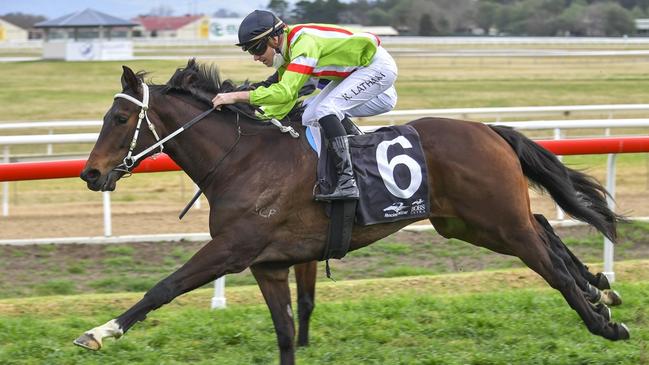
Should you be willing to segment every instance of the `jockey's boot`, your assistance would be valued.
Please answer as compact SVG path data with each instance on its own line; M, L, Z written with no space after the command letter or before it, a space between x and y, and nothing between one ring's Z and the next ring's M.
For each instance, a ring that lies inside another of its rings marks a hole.
M337 183L334 191L329 194L316 194L315 199L319 201L348 200L355 200L359 199L359 191L355 180L352 166L348 140L346 136L336 136L331 139L330 148L334 154L335 162L335 166L337 174Z
M344 128L347 135L361 135L365 133L360 130L360 129L349 117L345 116L341 121L342 125Z

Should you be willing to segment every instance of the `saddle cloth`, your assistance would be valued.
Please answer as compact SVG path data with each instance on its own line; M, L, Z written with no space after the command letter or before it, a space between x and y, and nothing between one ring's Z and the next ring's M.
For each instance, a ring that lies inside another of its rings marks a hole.
M350 150L354 171L360 194L355 220L357 224L364 225L392 222L407 219L426 219L429 214L429 200L426 163L417 132L413 127L406 125L381 128L371 133L349 137ZM332 190L336 180L335 168L328 158L329 153L326 148L318 148L325 145L321 138L320 145L311 143L315 151L320 150L318 166L318 187L323 193ZM311 137L312 141L318 139Z

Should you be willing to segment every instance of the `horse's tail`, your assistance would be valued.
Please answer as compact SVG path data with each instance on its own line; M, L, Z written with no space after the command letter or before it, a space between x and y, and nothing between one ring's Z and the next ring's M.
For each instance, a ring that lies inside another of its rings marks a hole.
M557 204L569 215L593 226L613 242L616 238L616 223L625 219L608 208L606 198L609 193L593 177L567 167L561 163L555 155L538 144L511 128L499 126L489 126L511 146L519 158L524 175L529 179L533 186L548 191Z

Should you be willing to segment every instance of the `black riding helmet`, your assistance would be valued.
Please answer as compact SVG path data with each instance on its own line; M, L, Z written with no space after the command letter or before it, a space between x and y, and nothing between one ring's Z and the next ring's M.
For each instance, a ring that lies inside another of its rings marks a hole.
M244 18L239 27L238 35L239 43L235 45L242 47L243 51L249 51L254 54L263 53L266 49L266 44L269 37L275 36L281 33L285 25L280 19L271 12L262 10L255 10Z

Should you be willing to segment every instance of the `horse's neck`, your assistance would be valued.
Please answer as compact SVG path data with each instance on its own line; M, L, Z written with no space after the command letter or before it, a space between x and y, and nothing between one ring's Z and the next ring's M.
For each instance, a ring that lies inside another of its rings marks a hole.
M230 147L235 143L237 134L236 127L227 125L215 119L213 115L209 115L197 122L190 128L185 130L165 144L167 154L197 183L201 183L205 176L225 155ZM172 113L161 115L167 135L174 132L195 116L187 116L175 111Z
M181 133L165 145L168 154L203 190L209 185L214 188L214 184L227 184L245 175L244 169L264 170L268 166L275 165L276 159L281 159L284 164L289 163L283 156L302 153L297 144L283 145L282 140L292 140L288 135L283 135L276 129L260 123L249 120L245 116L228 113L214 112ZM203 111L199 109L174 106L168 100L159 111L159 116L163 121L166 134L171 133ZM239 127L242 134L239 140L238 135ZM187 109L194 110L187 115Z

